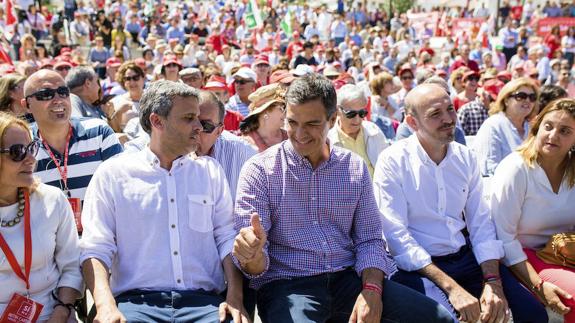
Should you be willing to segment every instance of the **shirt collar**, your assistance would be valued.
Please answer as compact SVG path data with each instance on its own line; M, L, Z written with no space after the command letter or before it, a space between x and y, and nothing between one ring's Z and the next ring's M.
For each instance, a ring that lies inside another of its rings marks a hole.
M304 157L299 154L295 149L292 144L290 139L288 139L281 143L281 144L285 152L287 157L295 162L299 166L304 166L312 169L311 163ZM331 144L328 139L326 139L330 151L328 159L321 164L319 166L316 170L320 169L324 167L330 163L333 159L334 150Z
M150 149L149 145L145 145L147 146L142 150L144 157L145 162L153 168L156 169L161 168L159 159L155 153ZM172 166L170 171L174 170L178 168L188 162L197 158L194 152L184 155L177 158L172 162Z
M405 140L410 140L410 144L415 150L415 154L412 154L412 156L417 156L421 162L427 165L435 165L439 167L443 167L446 163L452 156L453 154L451 145L452 146L453 142L448 145L446 154L442 161L437 165L429 156L425 150L422 146L416 134L415 133Z

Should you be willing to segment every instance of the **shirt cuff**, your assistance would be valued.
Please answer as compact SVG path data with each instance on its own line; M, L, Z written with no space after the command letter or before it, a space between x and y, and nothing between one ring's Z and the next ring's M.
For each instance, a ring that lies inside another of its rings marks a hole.
M265 267L263 271L259 274L255 275L245 272L242 267L239 261L233 254L233 253L230 254L232 259L232 261L234 264L246 278L251 279L249 280L259 278L266 274L269 269L269 265L270 261L269 260L269 256L266 249L263 250L265 262Z
M480 264L488 260L498 260L503 258L504 254L503 247L503 243L498 240L490 240L479 243L472 248L478 264Z
M506 256L502 259L503 264L507 266L511 266L521 262L527 260L527 256L523 250L522 246L518 240L513 240L503 244L504 251Z
M404 253L396 256L394 258L399 268L409 272L418 270L432 263L431 257L428 252L424 249L420 247L412 247Z
M384 273L386 277L389 277L397 271L396 265L394 261L385 250L382 251L378 250L378 252L364 254L367 256L362 256L358 254L355 269L359 277L365 269L370 268L376 268L380 270Z

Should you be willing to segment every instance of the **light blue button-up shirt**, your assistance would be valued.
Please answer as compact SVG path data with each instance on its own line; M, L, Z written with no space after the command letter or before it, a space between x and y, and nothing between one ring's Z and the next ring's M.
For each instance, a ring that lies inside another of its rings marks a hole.
M523 125L524 129L524 134L523 138L503 111L488 118L480 128L474 140L473 149L476 153L479 161L479 166L483 176L492 176L496 168L501 161L521 144L527 138L529 124L526 120Z

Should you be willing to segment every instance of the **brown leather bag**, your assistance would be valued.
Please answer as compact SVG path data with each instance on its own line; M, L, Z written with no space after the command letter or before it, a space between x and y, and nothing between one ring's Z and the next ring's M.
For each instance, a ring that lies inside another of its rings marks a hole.
M553 234L543 249L537 251L537 256L546 263L551 264L559 265L571 268L575 268L575 232L567 232L563 233Z

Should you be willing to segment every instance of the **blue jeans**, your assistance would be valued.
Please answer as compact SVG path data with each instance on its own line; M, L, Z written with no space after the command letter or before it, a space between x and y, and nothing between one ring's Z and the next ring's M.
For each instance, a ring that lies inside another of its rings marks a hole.
M225 300L223 296L214 293L201 290L191 291L155 291L133 290L121 294L116 297L117 306L128 322L187 322L208 323L219 322L219 317L218 312L219 304Z
M259 315L263 323L271 322L275 323L294 322L300 323L313 322L348 322L356 300L362 289L362 281L353 270L349 269L340 272L323 274L315 276L273 281L262 286L257 292L257 304ZM443 307L434 301L406 287L391 281L386 280L383 289L383 307L382 322L453 322L449 312Z
M433 263L473 296L480 300L483 289L483 274L469 245L465 245L456 253L450 255L437 257L432 257ZM548 322L548 318L547 313L544 307L527 289L520 284L505 266L501 265L499 268L504 292L510 309L512 313L514 322ZM400 269L391 279L416 290L433 298L439 303L444 304L451 309L451 304L445 304L449 298L435 285L433 291L423 285L431 286L433 283L416 272L407 272Z

